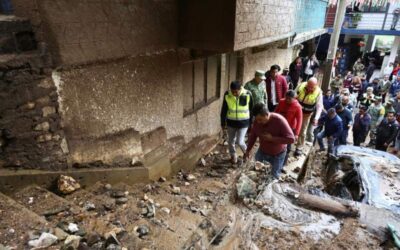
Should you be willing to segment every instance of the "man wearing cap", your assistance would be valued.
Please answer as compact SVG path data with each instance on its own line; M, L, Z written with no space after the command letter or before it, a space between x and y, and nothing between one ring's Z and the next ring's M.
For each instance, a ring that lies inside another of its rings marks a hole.
M315 77L311 77L308 81L300 84L295 91L297 92L297 99L302 107L303 120L296 146L295 156L300 156L304 145L308 126L309 126L311 117L315 111L315 116L312 122L312 125L315 126L317 125L323 108L323 102L322 91L318 85L317 79Z
M343 129L341 134L338 139L338 144L341 145L346 145L347 143L348 132L351 127L353 123L352 111L351 111L340 104L339 104L335 106L335 109L337 114L342 120Z
M265 72L261 70L257 70L255 73L255 77L250 81L245 84L244 88L249 91L251 92L253 100L254 105L258 103L262 103L267 104L267 97L266 92L265 81L266 77L265 76Z
M385 118L389 112L391 112L395 114L396 114L396 112L393 106L394 102L394 99L391 98L391 100L390 98L384 106L385 110Z
M285 97L288 87L285 77L279 74L280 68L278 65L272 65L269 72L269 75L266 80L266 84L268 103L268 107L270 111L274 111L280 100Z
M251 93L247 90L242 87L240 82L235 81L230 84L230 90L225 92L221 112L221 125L223 129L227 125L228 138L229 152L231 156L231 163L233 164L237 163L237 159L236 148L235 144L238 144L244 154L247 148L245 142L245 137L246 133L251 121L251 116L250 112L253 106L253 102Z
M294 134L296 139L298 138L300 131L302 123L302 108L297 99L296 98L294 90L290 90L286 92L285 98L284 98L280 100L278 105L275 110L275 112L281 114L287 121ZM287 144L287 151L284 163L284 165L286 165L291 149L291 144Z
M353 130L353 142L354 146L360 146L360 144L364 142L369 131L371 120L371 116L366 112L368 108L362 105L359 108L359 113L356 114L354 119Z
M317 138L318 143L320 148L319 151L325 151L325 147L323 141L324 138L327 137L328 145L328 153L332 153L333 151L334 145L337 145L338 141L339 138L342 133L343 129L343 125L342 120L337 114L334 108L332 108L328 110L328 111L323 122L324 126L324 130L318 133Z
M336 94L336 92L341 90L343 86L343 80L341 79L341 75L339 74L337 75L336 75L334 79L330 82L330 88L334 94L335 92Z
M376 130L378 126L382 121L384 118L385 110L381 102L382 98L379 96L375 96L374 99L374 103L370 105L367 111L368 115L369 113L371 117L370 134L370 141L368 146L372 146L375 145L376 141Z
M388 93L391 86L391 83L389 79L389 75L384 75L384 78L380 80L378 85L379 87L380 94L382 97L383 102L385 102L387 93Z

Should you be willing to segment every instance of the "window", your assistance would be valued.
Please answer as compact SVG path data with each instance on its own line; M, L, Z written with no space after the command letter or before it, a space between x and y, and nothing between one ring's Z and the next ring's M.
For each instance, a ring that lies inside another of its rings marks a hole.
M188 115L216 100L220 98L221 65L221 56L213 56L206 58L189 62L182 65L183 84L184 116Z

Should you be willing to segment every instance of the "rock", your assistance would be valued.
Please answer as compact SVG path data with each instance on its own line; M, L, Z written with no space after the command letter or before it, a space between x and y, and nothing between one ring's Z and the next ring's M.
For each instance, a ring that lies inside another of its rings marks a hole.
M177 194L175 195L180 194L181 191L179 187L173 186L172 186L171 190L173 194Z
M162 207L164 208L159 209L166 214L170 214L170 209L166 207Z
M148 227L145 225L140 225L140 226L135 229L135 231L139 234L137 235L141 238L144 236L148 235L150 231Z
M200 160L201 166L206 167L206 162L204 158L201 158Z
M361 224L360 226L361 228L366 229L367 227L367 225L365 224Z
M107 190L111 190L112 187L111 184L105 184L104 188Z
M105 243L103 242L98 242L96 243L91 246L91 249L96 250L101 250L105 249Z
M189 203L193 201L194 200L189 197L189 196L185 196L184 199L187 200L185 201Z
M191 181L196 179L196 177L192 174L187 174L189 175L185 175L185 179L188 181Z
M28 202L28 204L33 204L34 200L34 198L33 197L29 197Z
M11 228L8 230L9 235L10 234L14 234L15 233L15 229Z
M228 145L228 142L226 141L224 141L223 145L226 146Z
M29 240L33 240L38 239L40 235L39 235L34 231L29 231L28 234ZM0 249L1 250L1 247Z
M124 197L120 197L122 198L118 198L115 200L116 204L120 205L123 204L127 203L128 202L128 198Z
M256 182L258 181L259 177L258 178L258 173L254 171L248 171L246 174L250 179Z
M188 182L184 182L185 187L186 186L190 186L190 183Z
M87 239L87 244L90 246L92 246L97 243L101 241L102 239L100 235L95 232L91 232L93 233L88 234Z
M46 106L42 108L42 111L43 117L46 117L52 114L56 113L56 111L55 107L50 106Z
M50 129L50 125L49 122L42 122L44 123L37 124L34 128L35 131L48 131Z
M398 173L400 170L397 168L392 168L391 167L390 172L394 173Z
M122 250L121 246L115 244L111 244L107 246L106 250Z
M143 199L145 201L147 201L149 199L147 195L145 193Z
M65 248L72 249L77 249L79 246L81 239L81 237L79 236L74 235L70 235L65 239L64 246Z
M61 175L58 180L58 190L63 194L69 194L75 191L80 188L80 185L76 180L69 176Z
M78 232L79 230L78 225L74 223L69 223L67 228L68 230L68 232L73 233Z
M154 217L155 217L155 211L156 213L155 208L156 207L152 204L148 204L147 207L147 213L144 215L149 218Z
M39 248L45 248L49 247L55 243L56 243L58 239L55 235L48 233L44 232L40 235L39 239L31 240L27 243L30 247Z
M121 245L121 244L118 239L116 234L115 231L111 231L105 234L106 241L106 245L109 246L111 244Z
M160 177L159 180L159 182L165 182L168 180L164 177Z
M86 201L84 206L85 210L89 211L94 210L95 210L96 206L95 208L95 204L89 201Z
M57 227L55 229L54 227L53 233L58 239L59 240L64 240L70 235L68 234L64 231L61 229Z
M242 198L255 197L256 195L256 183L253 181L246 175L242 173L237 183L236 182L237 193L238 197L244 199Z
M115 191L110 195L114 198L119 198L126 197L125 192L123 191Z

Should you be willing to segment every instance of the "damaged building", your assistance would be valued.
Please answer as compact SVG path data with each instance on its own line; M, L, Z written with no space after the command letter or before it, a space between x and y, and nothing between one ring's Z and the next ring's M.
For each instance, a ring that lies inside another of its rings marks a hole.
M217 143L220 131L219 113L223 95L230 81L237 79L243 82L251 80L256 69L266 70L274 63L286 68L297 54L301 43L314 47L313 38L327 31L323 28L327 1L307 0L299 1L287 0L187 1L165 0L139 1L78 1L12 0L12 15L3 15L1 19L1 100L0 109L1 151L0 166L3 186L14 187L16 179L45 184L61 172L67 172L88 182L106 178L111 182L115 181L141 182L166 176L180 169L190 168ZM314 18L303 18L306 12Z

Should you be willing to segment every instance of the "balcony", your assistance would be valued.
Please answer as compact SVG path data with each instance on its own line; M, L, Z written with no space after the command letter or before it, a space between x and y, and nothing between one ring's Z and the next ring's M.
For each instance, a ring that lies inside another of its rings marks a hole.
M380 8L374 11L354 12L350 12L345 14L345 16L341 31L341 34L364 35L387 35L400 36L400 21L393 28L392 26L395 16L393 12L396 6L390 6L390 3L384 8ZM328 9L326 16L325 25L328 29L329 34L333 31L333 24L335 17L336 11L336 7L332 7Z
M328 5L328 1L324 0L299 0L295 1L296 5L295 12L294 27L295 37L290 43L291 46L298 44L317 36L326 33L324 26L326 11Z

